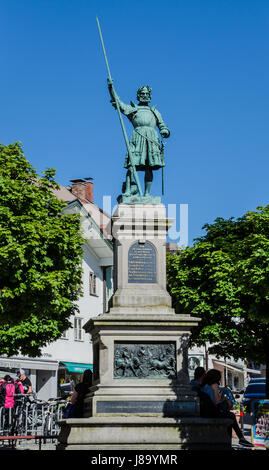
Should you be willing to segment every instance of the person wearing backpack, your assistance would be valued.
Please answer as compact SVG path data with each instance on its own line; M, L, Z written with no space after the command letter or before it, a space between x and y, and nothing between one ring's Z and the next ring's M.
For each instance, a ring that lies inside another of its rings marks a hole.
M18 384L13 382L15 381L8 375L6 375L0 389L0 398L1 404L5 409L8 408L13 408L14 406L15 400L14 395L16 394L20 394L20 389Z
M0 405L4 407L5 411L5 422L4 427L7 429L12 424L13 420L13 415L14 409L15 399L14 395L20 393L20 389L18 384L13 382L15 381L8 375L4 376L4 381L1 385L0 390Z

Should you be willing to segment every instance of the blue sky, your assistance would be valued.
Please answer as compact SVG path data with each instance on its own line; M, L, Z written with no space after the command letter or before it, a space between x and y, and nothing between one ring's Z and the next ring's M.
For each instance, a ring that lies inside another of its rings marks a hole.
M172 134L166 142L165 195L162 200L166 204L189 204L189 243L203 233L201 229L204 223L212 223L216 217L238 217L247 211L268 203L268 185L269 163L268 155L269 65L269 2L265 0L162 0L133 1L115 0L106 1L74 0L2 0L0 5L1 25L0 37L1 73L0 141L5 144L22 141L26 156L39 173L47 167L55 167L57 180L65 186L74 178L93 177L95 202L101 206L103 195L111 195L114 204L125 176L124 164L125 146L116 111L111 106L106 86L107 75L96 23L96 14L100 20L115 88L123 101L136 100L136 90L142 83L152 86L152 104L156 104ZM158 195L161 191L161 173L156 171L151 193ZM131 135L131 128L125 117L126 131Z

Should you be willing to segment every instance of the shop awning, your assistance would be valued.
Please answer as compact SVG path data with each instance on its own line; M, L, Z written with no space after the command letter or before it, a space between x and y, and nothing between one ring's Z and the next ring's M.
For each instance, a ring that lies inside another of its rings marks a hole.
M0 359L0 368L16 369L19 370L19 369L42 370L47 370L56 371L58 368L58 361L48 360L29 358L11 357L7 358L2 356Z
M218 361L213 359L213 365L217 366L218 365L228 369L231 370L243 373L244 372L243 367L242 365L233 365L226 363L222 361Z
M249 368L246 368L246 372L258 375L261 375L261 370L257 370Z
M61 365L63 364L67 368L69 372L78 373L84 373L85 370L89 369L93 370L93 365L91 364L76 363L70 362L65 362L61 361L60 364Z

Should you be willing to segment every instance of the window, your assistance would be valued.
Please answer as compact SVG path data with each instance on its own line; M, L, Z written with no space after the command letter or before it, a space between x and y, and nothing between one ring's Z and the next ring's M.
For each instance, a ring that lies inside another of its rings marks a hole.
M74 339L77 341L83 341L83 337L82 322L82 318L75 317L74 322Z
M94 295L97 296L96 278L96 276L94 273L90 273L89 284L90 295Z

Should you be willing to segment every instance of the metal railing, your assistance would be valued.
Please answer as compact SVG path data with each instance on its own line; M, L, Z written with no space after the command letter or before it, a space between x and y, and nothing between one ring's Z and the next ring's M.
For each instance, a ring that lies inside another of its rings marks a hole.
M50 439L57 438L59 431L59 427L57 422L62 418L67 402L61 398L52 399L48 401L39 400L34 397L33 394L15 394L15 403L13 408L5 408L0 405L0 436L26 436L31 435L48 437Z

